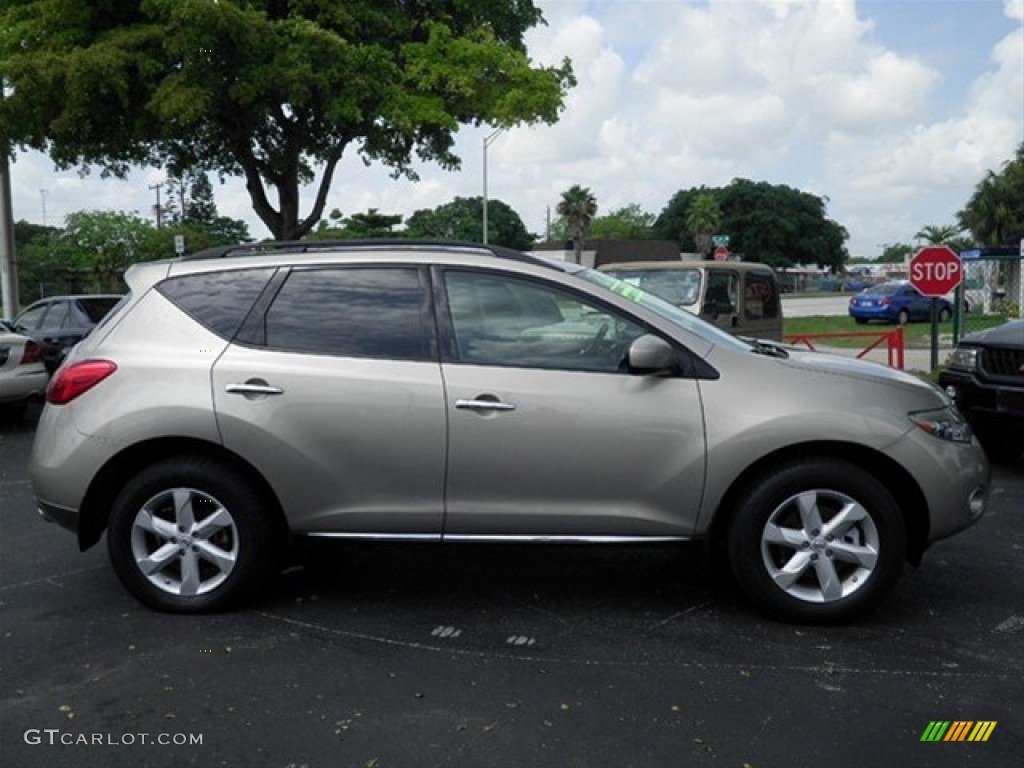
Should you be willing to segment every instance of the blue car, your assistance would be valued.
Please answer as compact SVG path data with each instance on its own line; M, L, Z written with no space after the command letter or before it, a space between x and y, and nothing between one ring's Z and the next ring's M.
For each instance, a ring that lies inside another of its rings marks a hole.
M866 289L851 298L847 312L860 325L872 320L879 320L902 325L913 320L929 320L931 316L931 299L922 295L908 282L887 282ZM937 310L939 322L946 322L952 317L953 307L946 298L939 298Z

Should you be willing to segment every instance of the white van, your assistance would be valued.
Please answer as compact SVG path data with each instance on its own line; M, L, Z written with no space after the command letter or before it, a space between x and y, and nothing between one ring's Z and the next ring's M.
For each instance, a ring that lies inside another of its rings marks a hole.
M745 262L684 261L662 261L658 262L626 262L602 265L599 269L697 315L735 335L781 341L783 333L783 315L780 289L774 271L766 264Z

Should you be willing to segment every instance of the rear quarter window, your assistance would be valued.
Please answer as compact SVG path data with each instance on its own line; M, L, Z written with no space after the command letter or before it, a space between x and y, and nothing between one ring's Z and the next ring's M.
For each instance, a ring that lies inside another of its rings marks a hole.
M274 273L275 269L250 269L200 273L169 278L160 283L156 290L202 325L223 338L230 340L234 337L255 302Z

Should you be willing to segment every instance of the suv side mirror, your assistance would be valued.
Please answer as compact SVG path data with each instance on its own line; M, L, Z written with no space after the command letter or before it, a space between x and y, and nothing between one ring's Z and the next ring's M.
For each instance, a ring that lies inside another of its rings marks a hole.
M675 371L678 366L678 355L676 351L670 344L660 337L650 334L646 334L635 339L629 347L628 356L628 365L630 373L643 374L665 374Z

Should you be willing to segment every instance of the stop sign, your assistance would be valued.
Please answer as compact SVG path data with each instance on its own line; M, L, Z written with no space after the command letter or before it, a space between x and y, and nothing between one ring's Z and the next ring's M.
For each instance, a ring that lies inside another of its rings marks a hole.
M961 283L963 270L959 256L949 246L927 246L919 250L910 260L910 282L922 295L930 297L940 297L955 289Z

